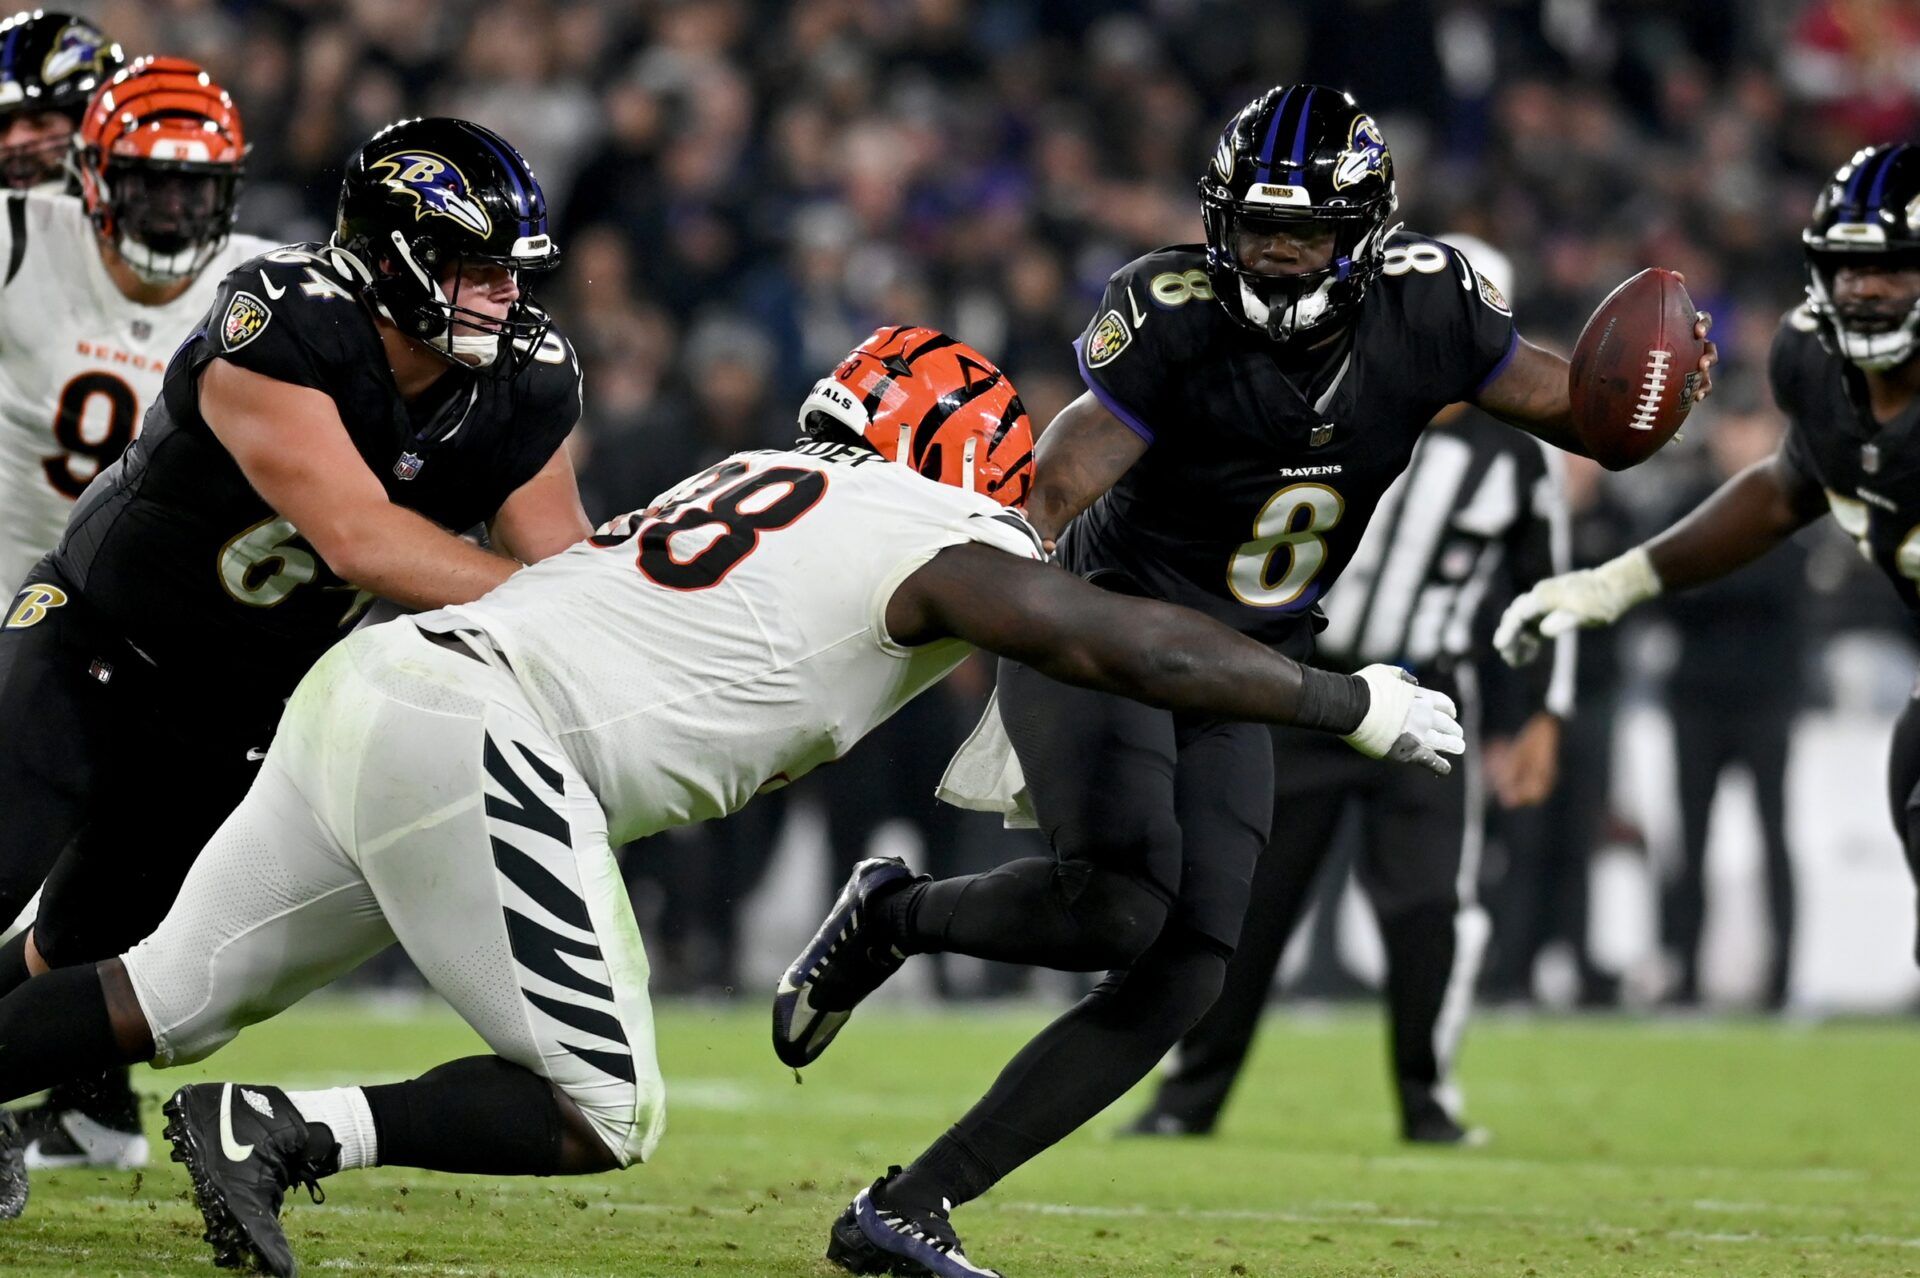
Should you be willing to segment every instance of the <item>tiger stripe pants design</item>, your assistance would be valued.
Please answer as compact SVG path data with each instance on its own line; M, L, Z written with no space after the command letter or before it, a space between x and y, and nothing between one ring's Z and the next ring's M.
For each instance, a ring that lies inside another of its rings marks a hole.
M571 1098L622 1165L648 1157L664 1129L664 1087L656 1062L646 954L608 839L603 810L503 665L433 643L404 619L361 631L323 657L295 692L258 780L204 849L161 927L124 957L131 981L154 1036L157 1066L194 1062L398 940L432 985L500 1056L551 1081Z

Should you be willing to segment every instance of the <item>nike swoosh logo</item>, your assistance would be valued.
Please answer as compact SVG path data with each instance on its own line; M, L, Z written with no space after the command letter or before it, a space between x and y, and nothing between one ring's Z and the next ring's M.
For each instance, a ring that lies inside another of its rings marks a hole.
M255 1147L251 1144L242 1144L236 1140L232 1124L234 1084L226 1082L223 1086L220 1102L220 1140L223 1153L232 1162L242 1162L251 1157Z
M245 753L245 760L248 762L259 762L264 760L267 756L267 750L260 748L249 748Z
M1139 306L1130 286L1127 290L1127 296L1132 316L1133 325L1137 329L1142 326L1146 317L1144 312Z
M277 300L285 294L286 290L284 286L277 287L262 270L260 274L264 288L270 299Z

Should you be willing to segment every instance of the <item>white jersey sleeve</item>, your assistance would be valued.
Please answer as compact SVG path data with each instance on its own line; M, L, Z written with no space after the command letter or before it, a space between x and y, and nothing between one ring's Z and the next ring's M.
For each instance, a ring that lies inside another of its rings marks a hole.
M18 192L5 197L0 225L0 433L0 594L11 594L38 559L57 544L77 495L134 439L146 409L159 393L168 359L202 320L221 279L235 265L274 246L254 236L234 235L188 289L164 306L146 306L125 297L108 276L94 230L78 198Z
M615 520L593 539L518 573L480 601L416 618L429 631L478 630L490 638L606 809L616 842L735 811L762 789L784 784L837 757L908 701L951 671L971 650L957 639L903 648L885 630L885 605L906 577L945 547L976 541L1022 558L1043 559L1039 538L1022 518L984 496L939 484L864 449L823 444L736 455L670 491L646 510Z

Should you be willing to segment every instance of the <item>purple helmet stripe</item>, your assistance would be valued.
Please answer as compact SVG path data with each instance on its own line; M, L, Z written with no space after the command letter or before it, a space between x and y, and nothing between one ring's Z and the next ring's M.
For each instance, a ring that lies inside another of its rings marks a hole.
M1259 160L1260 166L1270 174L1281 121L1288 103L1293 96L1294 90L1290 87L1282 96L1274 111L1262 148Z
M1303 104L1291 151L1290 163L1292 167L1291 182L1298 184L1304 181L1304 165L1306 158L1306 139L1308 122L1311 117L1311 108L1316 89L1310 89Z
M1880 211L1882 197L1888 177L1894 165L1894 161L1907 147L1907 143L1900 143L1889 149L1884 156L1867 198L1867 206L1870 211Z

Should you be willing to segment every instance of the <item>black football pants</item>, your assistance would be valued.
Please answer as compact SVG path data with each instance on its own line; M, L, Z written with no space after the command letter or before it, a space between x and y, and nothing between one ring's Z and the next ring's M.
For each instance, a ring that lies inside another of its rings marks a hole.
M1363 840L1356 867L1380 926L1386 950L1386 991L1391 1023L1391 1064L1405 1127L1439 1114L1457 1118L1448 1073L1469 1006L1488 927L1475 895L1483 815L1475 742L1447 778L1365 758L1328 734L1276 727L1272 729L1277 777L1272 836L1257 866L1247 921L1218 1001L1180 1043L1153 1103L1153 1114L1168 1115L1189 1131L1211 1131L1245 1061L1284 950L1308 902L1341 820L1352 812L1361 820ZM1472 718L1462 696L1463 720Z
M934 882L922 890L906 948L1109 974L1094 991L1041 1032L1003 1071L987 1094L910 1169L904 1184L923 1201L965 1202L1090 1119L1136 1084L1211 1004L1246 911L1247 895L1273 807L1271 741L1262 726L1187 718L1119 697L1059 684L1021 665L1002 661L998 678L999 708L1054 855L1015 860L983 874Z
M67 601L38 613L10 604L0 638L0 928L11 921L44 884L34 928L35 945L52 966L64 966L113 957L146 936L165 915L194 857L247 790L258 764L247 758L249 747L265 747L278 702L250 716L233 715L244 689L170 685L43 562L28 582L56 585Z
M1791 859L1786 836L1785 787L1789 740L1794 715L1793 706L1764 703L1741 705L1714 699L1675 697L1670 709L1674 728L1682 828L1682 864L1662 893L1662 939L1679 961L1678 999L1689 1002L1698 998L1698 963L1706 906L1704 879L1711 807L1721 775L1730 765L1744 763L1753 777L1761 831L1773 947L1764 997L1768 1007L1785 1006L1795 931L1795 891Z

